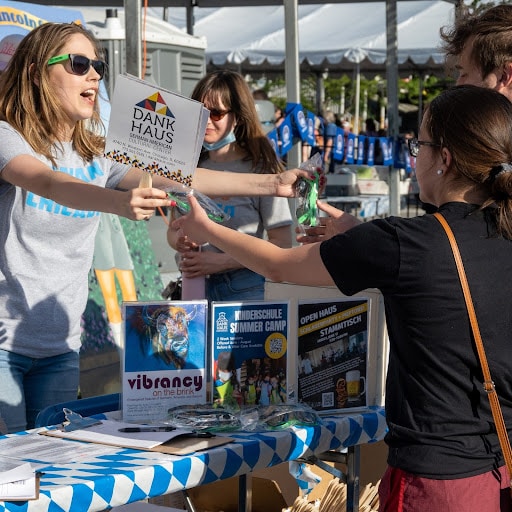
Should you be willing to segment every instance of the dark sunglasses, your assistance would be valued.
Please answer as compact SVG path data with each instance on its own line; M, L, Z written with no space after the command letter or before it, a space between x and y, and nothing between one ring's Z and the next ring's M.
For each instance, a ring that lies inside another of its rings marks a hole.
M230 110L226 110L224 111L216 109L211 109L210 112L210 119L213 121L219 121L223 119L227 114L231 112Z
M92 60L82 55L70 54L65 54L53 57L48 60L47 65L51 65L69 60L71 67L72 74L83 76L89 71L91 65L99 76L101 81L105 73L106 67L106 62L99 60Z

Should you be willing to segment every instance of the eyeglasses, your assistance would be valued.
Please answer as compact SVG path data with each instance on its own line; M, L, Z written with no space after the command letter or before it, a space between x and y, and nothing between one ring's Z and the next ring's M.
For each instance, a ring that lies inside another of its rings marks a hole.
M428 141L423 141L417 139L417 138L413 138L408 140L408 145L409 151L411 156L416 157L418 156L419 150L421 145L435 147L441 147L441 144L436 143Z
M105 73L106 67L106 62L99 60L92 60L82 55L70 54L65 54L53 57L48 60L47 65L51 65L69 60L71 65L71 70L73 74L83 76L89 71L91 65L99 76L101 81Z
M216 122L222 120L227 114L231 112L230 110L226 110L224 111L216 109L211 109L210 112L210 118L211 120Z

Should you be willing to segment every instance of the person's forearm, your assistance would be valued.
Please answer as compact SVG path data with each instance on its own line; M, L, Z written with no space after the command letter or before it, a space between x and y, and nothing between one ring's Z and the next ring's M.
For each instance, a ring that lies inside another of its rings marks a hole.
M289 282L306 285L333 285L333 281L321 263L318 245L314 245L284 249L277 246L268 241L244 234L218 224L211 223L208 228L208 241L230 255L242 265L276 282Z
M256 196L272 196L277 194L278 175L271 174L238 173L223 171L214 171L202 168L197 168L193 176L192 187L209 196L243 196L247 195Z
M54 182L49 198L60 204L77 210L92 211L97 211L116 214L126 216L126 212L119 208L121 201L116 197L123 192L105 188L86 183L78 179L77 182L67 183L63 187Z
M293 169L277 174L242 173L210 170L202 168L197 168L192 179L192 188L208 196L214 197L231 196L269 196L296 197L296 183L299 178L310 178L309 173L299 169ZM180 188L185 186L172 180L153 174L153 187L161 189L172 187ZM136 177L132 176L132 170L130 170L122 185L131 184Z
M209 242L224 252L229 254L242 265L260 274L275 280L278 277L272 273L273 266L266 264L265 259L257 256L261 254L266 254L269 260L275 258L273 250L278 248L269 242L237 231L218 224L211 223L209 227Z
M288 248L292 247L293 243L292 232L292 225L288 226L284 226L277 228L271 229L267 231L267 237L268 241L277 246L283 248Z
M103 211L109 213L115 213L115 207L114 194L121 193L111 190L107 190L101 187L85 182L65 173L52 170L43 163L28 155L19 155L9 162L2 171L2 178L14 185L22 188L47 199L52 200L61 205L78 210L93 211Z
M191 189L192 188L208 196L214 197L227 196L244 196L248 195L269 196L277 195L277 184L278 180L276 175L268 174L238 173L226 171L218 171L201 168L197 168L193 176ZM181 187L183 186L169 179L158 176L154 176L153 181L153 186L161 188L174 187Z
M7 182L71 209L89 211L98 211L120 215L133 220L140 220L151 215L156 207L169 206L170 202L163 191L156 189L138 189L127 192L109 189L83 181L63 172L55 171L32 156L26 155L19 155L11 160L2 170L1 177Z

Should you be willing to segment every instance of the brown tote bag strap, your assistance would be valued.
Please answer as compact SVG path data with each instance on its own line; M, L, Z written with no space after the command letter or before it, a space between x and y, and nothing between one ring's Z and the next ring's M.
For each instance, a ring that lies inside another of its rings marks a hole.
M449 240L454 257L465 299L467 309L479 357L484 379L483 386L488 395L495 424L503 455L509 474L509 479L512 479L512 452L510 442L495 387L494 382L492 381L476 315L462 260L455 237L450 227L444 217L438 211L434 215L444 229ZM510 481L510 486L512 489L512 481Z

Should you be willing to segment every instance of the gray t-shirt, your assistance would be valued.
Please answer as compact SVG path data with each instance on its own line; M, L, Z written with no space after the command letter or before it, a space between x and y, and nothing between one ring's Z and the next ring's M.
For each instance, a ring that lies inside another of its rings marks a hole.
M5 122L0 123L0 245L3 249L0 254L0 348L34 358L48 357L80 349L80 320L85 307L88 294L88 273L91 266L95 236L100 216L98 212L75 210L5 182L1 179L3 169L10 160L19 155L30 155L51 166L51 162L34 151L20 134ZM102 187L115 188L130 168L102 157L86 163L73 149L70 142L54 148L58 171L64 172L84 181Z
M262 239L266 231L284 226L290 226L293 222L287 198L267 196L260 197L256 196L236 196L232 197L216 197L215 201L223 211L229 214L231 218L223 225L239 231ZM252 161L240 160L225 162L215 162L210 159L200 162L200 166L208 169L221 171L222 170L243 173L252 173ZM219 250L211 246L203 248L207 250Z

